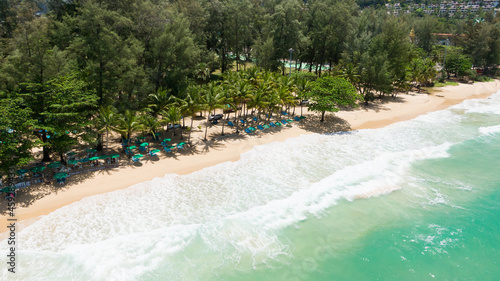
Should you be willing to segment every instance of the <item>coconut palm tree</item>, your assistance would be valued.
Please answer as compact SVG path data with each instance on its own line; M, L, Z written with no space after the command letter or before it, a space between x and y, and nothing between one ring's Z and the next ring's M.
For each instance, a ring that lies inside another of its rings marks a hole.
M303 115L303 101L307 98L309 91L310 84L308 80L304 78L298 78L295 83L297 90L297 96L299 99L300 100L301 116Z
M197 113L203 110L201 99L201 94L202 88L199 86L191 86L187 88L185 97L182 101L180 106L182 115L185 116L190 116L191 120L190 130L189 131L188 142L190 142L190 138L193 126L193 120Z
M99 134L106 132L106 154L109 153L109 132L116 129L116 125L118 120L116 110L113 106L109 105L105 107L104 106L100 107L98 112L97 119L97 126L101 128L98 130Z
M204 94L202 98L204 107L209 113L207 119L205 134L204 140L206 141L207 139L207 135L208 127L210 124L209 118L211 113L215 114L215 109L217 108L221 108L223 105L222 100L223 102L223 97L221 92L221 88L217 83L213 82L212 82L208 84Z
M156 137L155 135L159 128L161 128L162 125L158 119L148 114L143 114L141 120L140 119L143 128L147 130L147 132L151 133L154 137Z
M129 139L134 132L139 130L142 129L142 125L140 121L139 116L133 111L127 110L119 117L117 130L124 138Z
M176 136L175 131L175 124L180 121L180 120L182 117L180 108L177 106L173 106L173 105L169 107L167 111L163 112L163 114L162 114L168 121L168 122L172 123L173 129L173 136ZM181 140L182 138L182 126L181 128Z
M160 89L157 93L151 94L147 97L149 97L149 103L148 107L153 117L156 117L161 114L161 112L165 111L171 104L175 103L175 97L171 95L171 89Z

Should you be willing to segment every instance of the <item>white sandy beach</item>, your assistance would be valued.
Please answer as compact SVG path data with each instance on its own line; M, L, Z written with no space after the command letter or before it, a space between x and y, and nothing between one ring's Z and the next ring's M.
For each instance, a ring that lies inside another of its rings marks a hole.
M54 192L32 202L16 209L16 217L18 221L27 220L34 221L37 217L46 215L57 209L86 197L126 188L138 183L151 180L156 177L161 177L169 173L186 174L227 161L237 161L242 153L250 150L255 146L284 140L306 134L329 132L336 130L350 130L372 128L380 128L399 121L409 120L426 113L446 108L467 99L476 98L485 98L500 90L498 80L494 81L443 87L434 89L432 94L425 94L413 93L408 95L400 94L396 100L389 98L355 110L343 111L334 114L328 113L325 122L320 123L317 115L306 113L307 119L300 122L293 123L291 127L283 127L279 129L273 129L269 132L258 132L254 135L248 135L242 132L236 136L233 128L225 127L226 137L219 137L215 134L220 132L220 126L212 127L209 131L210 138L208 142L203 142L204 127L200 130L194 132L191 139L194 146L189 150L182 153L176 153L174 157L168 156L162 151L158 161L145 157L140 166L134 165L123 165L118 168L107 170L102 170L89 175L87 179L76 182L70 180L67 185ZM0 220L2 226L6 225L7 217L3 216ZM300 108L296 108L296 114L300 112ZM23 200L21 191L19 201ZM204 124L204 120L197 123Z

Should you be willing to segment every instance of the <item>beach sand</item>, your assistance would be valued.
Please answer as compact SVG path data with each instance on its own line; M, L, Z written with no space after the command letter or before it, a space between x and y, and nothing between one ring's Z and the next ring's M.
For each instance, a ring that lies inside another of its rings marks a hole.
M253 135L248 135L243 132L234 135L234 128L225 127L226 136L217 136L220 132L220 126L214 126L209 131L209 138L208 142L203 142L204 127L193 132L191 139L194 146L172 156L166 156L163 151L159 153L159 159L154 160L146 156L140 165L125 165L117 168L90 173L84 180L70 182L64 187L53 187L54 192L47 193L41 198L23 200L22 196L15 212L16 218L20 223L17 231L34 222L41 216L46 215L57 209L86 197L126 188L135 184L151 180L156 177L161 177L169 173L186 174L227 161L237 161L242 153L250 150L255 146L275 142L280 142L290 138L313 133L323 133L335 131L374 128L380 128L399 121L409 120L432 111L440 110L459 103L466 99L477 98L485 98L500 90L499 80L491 82L479 82L472 84L463 84L433 89L431 94L418 93L400 94L394 99L390 97L353 110L341 111L334 114L327 113L326 122L319 122L319 115L304 112L308 118L300 122L294 122L292 127L272 128L271 132L257 132ZM7 216L1 216L0 221L3 230L7 224ZM296 108L295 114L300 114L300 108ZM194 124L204 124L202 120ZM115 147L119 147L119 143L114 143Z

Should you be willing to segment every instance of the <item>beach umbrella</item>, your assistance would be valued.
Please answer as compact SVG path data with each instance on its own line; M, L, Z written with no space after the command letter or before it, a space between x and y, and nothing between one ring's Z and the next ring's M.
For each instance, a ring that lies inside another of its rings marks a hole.
M147 146L150 144L146 142L143 143L139 146L143 147Z
M74 152L69 152L65 155L69 156L73 156L77 154Z
M68 164L73 165L74 165L78 164L78 161L76 160L70 160L69 159Z
M110 156L112 158L118 158L121 156L119 154L115 154Z
M48 163L47 167L52 168L57 168L61 166L62 164L59 162L53 162L49 164Z
M171 145L167 147L167 148L171 149L176 147L173 145Z
M89 158L90 161L94 161L99 159L99 157L93 157Z
M69 175L68 174L64 172L61 172L54 175L55 180L56 179L65 178Z
M286 121L291 123L292 122L294 121L291 119L287 119Z
M151 153L157 153L161 151L158 149L154 149L156 150L152 150Z
M303 116L298 117L301 119L307 119L305 118L307 117Z
M276 122L275 125L277 126L281 126L283 125L279 122Z
M82 158L84 159L80 159L79 162L84 163L89 161L89 158Z
M87 149L86 151L89 153L94 153L98 151L95 149Z
M3 191L1 192L8 193L13 192L15 190L15 186L8 186L10 187L6 187L0 190Z
M130 150L135 149L137 147L135 146L131 146L127 148Z
M185 142L182 142L178 144L178 145L182 146L186 144Z
M138 137L139 140L144 140L145 138L143 135L142 137Z
M18 175L22 175L28 172L28 170L26 169L21 169L16 171Z
M137 154L132 157L134 158L141 158L144 156L141 154Z
M158 132L154 134L156 137L160 136L161 134L161 132Z
M270 128L270 126L266 124L262 126L265 128Z
M34 173L36 173L44 170L45 168L45 166L38 166L30 168L30 171Z
M167 138L162 140L165 142L169 142L172 140L169 138Z
M249 127L248 129L252 131L253 131L257 130L253 127Z
M109 155L103 155L98 157L100 158L98 159L106 159L110 157Z

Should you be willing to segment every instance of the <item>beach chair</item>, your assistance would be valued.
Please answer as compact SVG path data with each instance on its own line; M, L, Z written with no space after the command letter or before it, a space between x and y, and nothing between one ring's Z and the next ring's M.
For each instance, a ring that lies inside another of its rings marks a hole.
M171 148L167 147L164 147L165 152L170 153L168 152L172 152Z
M140 158L137 158L133 157L132 159L134 163L140 162Z
M283 125L279 122L276 122L275 125L279 127Z
M244 130L247 134L251 134L252 132L250 129L246 128Z
M276 126L275 123L272 122L268 125L271 127L275 127Z
M257 117L253 117L252 119L254 122L258 121Z
M177 144L177 149L184 149L185 142L184 144L184 142L180 142L182 143Z
M139 150L142 152L146 152L147 150L147 148L143 146L139 146Z
M282 118L281 123L285 125L288 124L286 120L284 118L283 120Z
M256 127L260 130L263 130L265 128L261 125L259 125Z
M235 124L230 121L228 121L228 125L232 127L233 126L235 126L233 125Z
M157 155L155 152L154 154L152 150L151 152L150 150L149 155L155 157L153 156L157 156Z
M296 116L294 118L295 121L300 121L300 118Z
M244 125L246 122L244 119L240 119L240 122Z
M280 112L283 114L281 115L285 115L285 116L289 114L285 111Z

